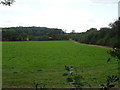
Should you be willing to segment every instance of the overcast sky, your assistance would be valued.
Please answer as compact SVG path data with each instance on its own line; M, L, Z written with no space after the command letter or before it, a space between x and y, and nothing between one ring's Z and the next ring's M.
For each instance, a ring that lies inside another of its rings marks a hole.
M21 26L36 26L54 28L59 28L65 30L67 30L67 32L72 32L70 31L74 30L77 32L83 32L91 28L95 28L99 29L101 27L108 27L108 24L115 21L117 18L118 20L118 4L115 2L118 2L118 0L16 0L16 1L11 7L7 6L0 5L0 27L4 27Z

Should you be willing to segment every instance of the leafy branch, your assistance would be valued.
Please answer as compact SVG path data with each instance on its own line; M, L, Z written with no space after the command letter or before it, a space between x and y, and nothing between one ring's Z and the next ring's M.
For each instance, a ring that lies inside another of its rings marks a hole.
M81 87L87 85L90 86L87 82L85 82L81 81L84 79L81 74L78 73L78 71L77 67L70 66L66 66L65 64L65 68L68 72L63 74L63 76L67 76L67 79L66 79L69 84L74 86L75 87L81 89L79 88L83 88Z
M118 82L119 81L119 77L116 75L111 75L113 76L108 76L106 82L106 84L100 84L100 86L104 87L102 88L106 90L110 88L115 87L115 82Z
M108 51L108 54L112 55L110 56L113 57L118 61L120 60L120 49L118 48L113 48L113 49ZM107 62L109 62L111 59L112 58L108 58Z
M12 5L10 4L12 4L16 1L14 0L1 0L3 1L0 0L0 4L6 5L7 7L7 5L10 6Z

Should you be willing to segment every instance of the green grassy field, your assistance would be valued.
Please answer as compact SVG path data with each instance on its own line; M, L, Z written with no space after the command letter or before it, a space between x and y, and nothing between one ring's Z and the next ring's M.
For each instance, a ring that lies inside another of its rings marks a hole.
M21 41L17 42L3 42L2 62L3 74L3 87L20 88L29 87L35 87L34 82L41 84L42 82L41 86L46 83L46 88L60 88L71 87L66 81L66 77L62 76L66 71L64 67L66 65L75 66L79 67L79 70L82 70L81 74L83 75L84 79L84 81L86 81L92 85L94 87L98 87L98 86L100 82L105 82L105 78L109 75L113 74L117 74L117 62L113 60L112 62L107 63L107 59L110 57L107 53L107 48L98 47L96 46L92 46L81 44L76 43L72 41L27 41L19 42Z

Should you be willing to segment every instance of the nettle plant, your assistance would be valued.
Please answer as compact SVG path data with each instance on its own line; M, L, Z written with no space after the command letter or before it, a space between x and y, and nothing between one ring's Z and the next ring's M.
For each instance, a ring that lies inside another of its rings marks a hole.
M66 66L65 64L65 69L68 71L62 75L68 77L66 79L69 84L74 86L76 88L82 88L82 87L87 85L87 86L91 87L90 86L87 82L82 81L84 80L83 76L79 73L78 72L78 68L76 67L70 66Z

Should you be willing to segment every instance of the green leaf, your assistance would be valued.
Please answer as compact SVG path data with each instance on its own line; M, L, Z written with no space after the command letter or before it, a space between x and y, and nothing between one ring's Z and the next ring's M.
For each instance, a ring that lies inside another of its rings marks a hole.
M67 78L68 83L69 82L73 82L73 79L71 78Z
M112 58L108 58L107 62L109 62L111 59Z
M106 85L103 84L101 84L99 85L104 87Z
M65 69L68 71L70 71L70 68L69 67L65 65Z
M113 85L109 85L108 87L111 88L115 86L116 85L111 84Z
M68 76L68 73L64 73L63 76Z

